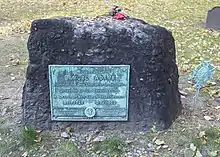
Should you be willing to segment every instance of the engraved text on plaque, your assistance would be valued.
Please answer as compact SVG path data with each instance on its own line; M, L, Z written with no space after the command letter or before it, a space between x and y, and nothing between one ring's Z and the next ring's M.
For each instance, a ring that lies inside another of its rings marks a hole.
M49 65L49 75L50 93L51 115L52 120L65 121L126 121L128 118L128 107L129 85L129 81L130 65Z

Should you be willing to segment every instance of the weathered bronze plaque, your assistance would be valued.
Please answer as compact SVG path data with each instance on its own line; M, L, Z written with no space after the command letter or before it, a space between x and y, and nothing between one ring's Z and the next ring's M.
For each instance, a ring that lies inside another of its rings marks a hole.
M51 115L51 119L59 121L126 121L128 118L128 107L129 85L129 81L130 65L49 65L49 75L50 93Z

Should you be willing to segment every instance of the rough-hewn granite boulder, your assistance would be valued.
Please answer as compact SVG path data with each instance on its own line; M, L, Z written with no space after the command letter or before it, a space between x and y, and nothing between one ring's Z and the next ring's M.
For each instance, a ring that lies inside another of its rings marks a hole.
M182 108L178 88L178 70L176 65L175 46L174 40L171 33L164 28L148 24L141 20L130 18L124 21L114 20L110 17L101 17L93 19L67 18L47 19L42 19L33 21L28 43L29 57L29 61L23 93L22 105L23 109L23 120L24 124L33 126L39 129L61 129L69 126L76 130L114 129L127 130L135 130L139 131L148 130L155 122L159 129L163 129L169 127L179 114ZM122 64L131 65L130 82L129 107L129 122L55 122L51 121L50 112L49 87L48 74L48 64L78 65L99 64Z

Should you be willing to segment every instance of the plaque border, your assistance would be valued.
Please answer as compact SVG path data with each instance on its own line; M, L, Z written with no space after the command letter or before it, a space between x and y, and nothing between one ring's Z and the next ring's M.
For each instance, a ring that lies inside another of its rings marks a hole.
M64 65L54 64L52 65L48 65L49 85L49 95L50 101L49 99L50 105L50 116L52 121L55 121L66 122L64 121L75 122L73 121L77 122L81 121L82 122L96 122L107 121L111 122L116 121L128 121L129 113L129 94L130 88L129 90L130 84L130 65ZM128 81L127 85L127 89L126 94L127 92L126 103L126 107L127 113L125 118L121 118L121 117L117 119L116 118L106 119L98 119L86 118L86 116L83 118L78 118L80 119L74 118L72 117L68 119L63 118L63 119L54 118L52 109L53 103L52 101L51 103L52 97L52 78L52 74L51 76L52 71L51 71L53 67L70 67L68 66L81 67L104 67L102 66L111 67L126 67L128 68L127 73Z

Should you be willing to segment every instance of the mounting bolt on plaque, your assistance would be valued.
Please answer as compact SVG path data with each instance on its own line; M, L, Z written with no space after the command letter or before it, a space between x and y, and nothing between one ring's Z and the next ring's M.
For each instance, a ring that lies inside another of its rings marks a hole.
M87 107L84 111L85 115L89 118L91 118L95 116L96 112L94 108L92 107Z

